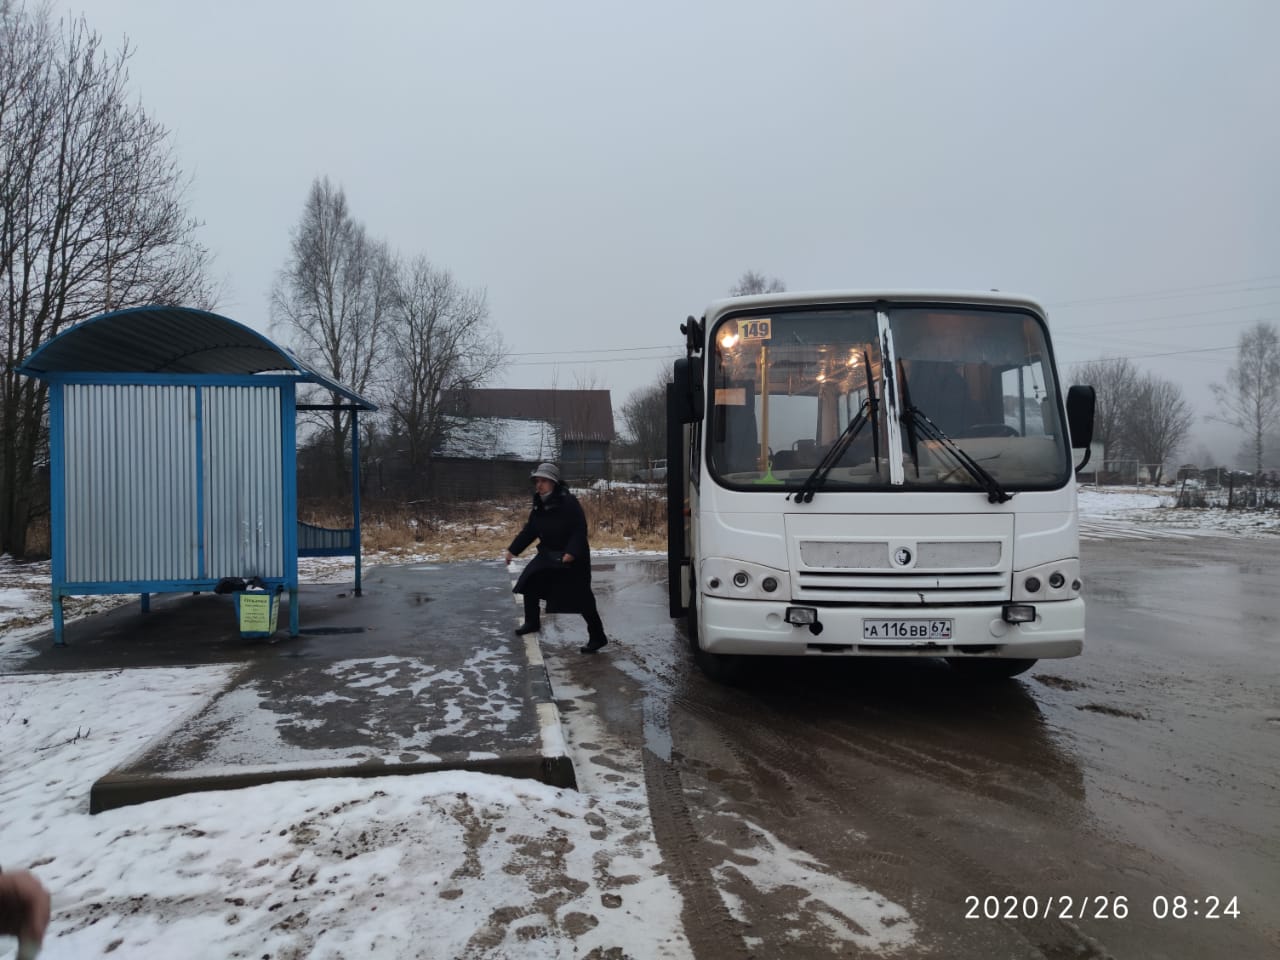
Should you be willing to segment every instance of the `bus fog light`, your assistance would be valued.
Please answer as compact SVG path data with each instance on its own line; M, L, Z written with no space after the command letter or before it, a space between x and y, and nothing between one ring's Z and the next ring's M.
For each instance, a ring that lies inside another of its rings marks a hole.
M1024 582L1024 588L1029 593L1037 593L1041 588L1041 582L1038 577L1030 576Z
M744 571L737 571L733 577L733 582L736 587L741 588L745 588L749 582L749 575Z
M1036 618L1036 609L1034 605L1026 604L1005 604L1002 609L1002 618L1005 622L1014 623L1034 622Z
M711 577L708 581L708 585L710 589L714 590L718 589L721 585L721 581L716 577Z
M777 590L778 586L778 581L773 577L765 577L762 581L761 585L764 591L771 593Z
M795 625L805 625L817 623L817 612L816 608L801 607L787 607L785 613L784 618L786 622Z
M1080 591L1082 587L1082 583L1079 579L1075 579L1072 583L1072 590L1076 592Z
M1055 571L1050 576L1048 580L1049 585L1051 588L1056 590L1061 588L1065 582L1065 577L1061 572Z

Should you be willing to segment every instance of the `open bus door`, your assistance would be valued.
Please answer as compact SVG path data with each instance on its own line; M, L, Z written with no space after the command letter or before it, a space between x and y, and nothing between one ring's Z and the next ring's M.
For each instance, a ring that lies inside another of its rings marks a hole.
M675 360L673 380L667 387L667 446L668 580L670 617L681 617L688 612L690 583L689 574L689 513L688 504L691 460L688 440L688 425L701 421L704 393L701 380L702 364L693 358Z

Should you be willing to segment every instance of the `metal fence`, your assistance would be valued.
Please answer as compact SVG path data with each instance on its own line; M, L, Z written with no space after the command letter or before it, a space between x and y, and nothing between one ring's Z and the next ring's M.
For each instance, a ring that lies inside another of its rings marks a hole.
M1212 478L1184 478L1175 485L1177 507L1189 508L1260 509L1280 509L1280 483L1274 475L1264 474L1258 477L1230 475L1224 477Z

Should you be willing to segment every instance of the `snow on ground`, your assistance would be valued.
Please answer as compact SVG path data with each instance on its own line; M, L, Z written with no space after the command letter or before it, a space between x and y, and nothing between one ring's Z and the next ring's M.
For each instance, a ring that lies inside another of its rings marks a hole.
M0 676L0 865L34 869L54 894L54 918L42 957L53 960L115 953L135 960L175 957L424 957L431 958L690 957L680 922L682 903L663 870L648 818L642 769L622 768L602 745L607 733L589 710L564 717L582 792L474 773L291 782L176 798L88 815L89 785L206 703L227 679L228 666ZM1280 515L1169 508L1170 494L1087 488L1080 492L1082 538L1280 534ZM0 671L18 665L17 642L49 627L49 565L0 561ZM303 582L342 582L352 576L349 557L302 561ZM852 909L848 918L887 951L901 944ZM81 598L67 614L78 617L132 598ZM789 865L801 883L810 865L785 850L769 861ZM813 889L812 897L838 900L856 891ZM754 856L778 844L761 830ZM13 957L13 941L0 942L0 960ZM438 556L426 554L393 562L433 562ZM582 692L565 689L556 694L572 700Z
M1176 495L1168 489L1157 492L1136 491L1132 488L1102 487L1081 487L1078 494L1081 538L1087 540L1114 538L1139 539L1185 538L1195 536L1232 536L1236 537L1269 536L1280 534L1280 511L1227 510L1221 507L1184 509L1175 507Z
M79 958L116 952L127 958L209 957L558 957L624 948L635 957L682 958L691 955L680 931L679 901L661 870L656 845L632 839L647 829L646 807L623 796L597 796L526 781L469 773L292 782L167 799L88 816L88 786L206 701L226 681L228 666L0 677L0 724L6 748L0 758L0 835L5 866L33 868L54 894L54 917L42 958Z

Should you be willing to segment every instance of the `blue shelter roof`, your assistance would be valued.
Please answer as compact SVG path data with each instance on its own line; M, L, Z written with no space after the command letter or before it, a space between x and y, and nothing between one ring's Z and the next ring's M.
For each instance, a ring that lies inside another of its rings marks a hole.
M282 347L243 324L217 314L192 308L171 306L143 306L106 313L74 325L41 346L20 367L18 372L44 380L63 374L86 373L115 373L243 375L277 371L298 376L299 382L315 383L345 397L361 409L375 410L377 406L333 380Z

